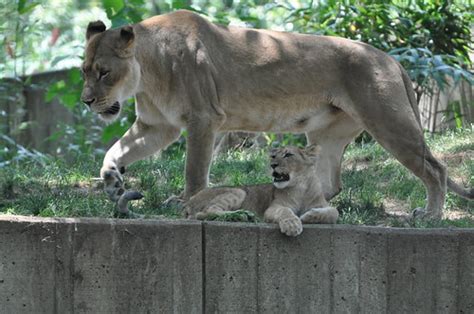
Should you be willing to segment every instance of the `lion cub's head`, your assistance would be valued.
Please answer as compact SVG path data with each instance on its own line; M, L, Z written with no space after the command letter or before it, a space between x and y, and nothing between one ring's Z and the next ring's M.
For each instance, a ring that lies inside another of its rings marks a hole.
M122 103L138 91L140 76L140 67L134 56L135 42L135 36L133 26L127 26L117 29L110 29L106 31L106 26L100 21L89 23L86 34L86 45L84 61L81 68L83 73L84 83L81 100L87 105L103 119L108 121L113 120L119 115Z
M272 169L273 183L276 188L281 189L288 187L296 186L300 181L301 178L305 178L309 175L314 176L314 171L318 155L321 147L314 145L302 149L290 146L272 149L270 152L270 165Z

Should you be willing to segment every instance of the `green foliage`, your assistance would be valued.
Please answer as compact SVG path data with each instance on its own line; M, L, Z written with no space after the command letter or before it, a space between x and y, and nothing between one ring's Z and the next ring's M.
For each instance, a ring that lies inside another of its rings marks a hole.
M306 136L303 134L290 134L292 133L286 134L265 133L265 137L268 145L274 147L285 146L292 145L290 146L305 147L306 145Z
M417 83L416 91L418 95L418 101L423 93L432 93L431 82L435 81L440 90L444 90L448 84L448 78L452 78L454 85L458 83L460 79L464 79L470 84L474 84L474 77L472 73L462 68L457 60L454 56L446 55L435 55L426 48L400 48L390 51L390 54L402 64L408 70L411 80Z
M136 23L142 20L147 12L144 0L102 0L102 4L107 14L107 16L112 22L112 27L118 27L123 25Z
M333 1L303 2L300 8L293 7L289 4L279 6L286 9L289 14L285 21L292 23L295 30L311 33L340 36L368 43L380 49L387 51L397 48L425 48L436 54L443 54L463 57L465 62L469 60L470 26L472 19L472 7L469 3L464 4L450 1L430 1L420 0L412 1L346 0L344 1Z
M19 0L17 10L20 15L28 13L30 11L39 4L39 2L33 1Z

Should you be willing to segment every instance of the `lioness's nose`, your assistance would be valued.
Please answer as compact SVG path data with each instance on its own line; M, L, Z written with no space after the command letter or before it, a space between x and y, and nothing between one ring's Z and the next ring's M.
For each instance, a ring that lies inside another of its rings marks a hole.
M274 169L279 165L276 163L271 163L271 168Z
M92 104L93 103L95 102L95 98L91 98L93 99L89 99L85 100L87 99L82 99L82 102L88 106L90 107Z

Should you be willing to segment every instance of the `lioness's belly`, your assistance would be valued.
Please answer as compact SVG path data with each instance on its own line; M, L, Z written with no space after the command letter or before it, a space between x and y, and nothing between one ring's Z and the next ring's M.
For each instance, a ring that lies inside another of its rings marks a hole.
M339 109L330 104L312 104L293 102L283 102L281 103L256 103L242 104L240 110L233 110L235 106L223 109L226 113L226 121L221 128L221 131L233 131L238 130L260 132L290 132L301 133L327 127L331 123L342 113Z

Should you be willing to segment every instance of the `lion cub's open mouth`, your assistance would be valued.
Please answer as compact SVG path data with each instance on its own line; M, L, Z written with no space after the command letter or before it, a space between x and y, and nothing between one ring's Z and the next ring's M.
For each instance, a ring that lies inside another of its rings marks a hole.
M106 111L101 112L101 114L114 115L116 115L120 110L120 104L119 102L115 102L112 106L105 110Z
M290 180L290 178L289 174L283 173L273 172L272 174L273 178L273 182L285 182Z

